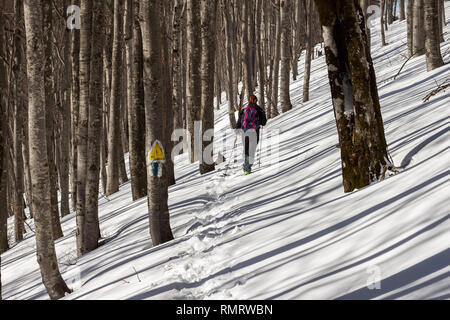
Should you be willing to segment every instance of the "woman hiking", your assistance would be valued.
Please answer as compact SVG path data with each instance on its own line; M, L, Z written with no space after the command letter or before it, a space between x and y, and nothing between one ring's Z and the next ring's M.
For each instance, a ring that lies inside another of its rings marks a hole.
M257 105L258 98L254 95L249 95L248 103L240 112L238 121L236 127L242 135L244 152L244 164L243 166L244 174L247 175L251 173L251 168L254 162L257 145L259 142L259 137L260 127L266 125L267 121L266 115L263 109Z

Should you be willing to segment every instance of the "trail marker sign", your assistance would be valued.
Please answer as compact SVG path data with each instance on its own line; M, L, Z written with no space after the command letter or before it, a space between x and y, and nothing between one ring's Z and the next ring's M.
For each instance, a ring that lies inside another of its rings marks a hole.
M153 143L149 157L149 160L152 161L164 161L165 159L164 150L160 141L158 140L157 140Z

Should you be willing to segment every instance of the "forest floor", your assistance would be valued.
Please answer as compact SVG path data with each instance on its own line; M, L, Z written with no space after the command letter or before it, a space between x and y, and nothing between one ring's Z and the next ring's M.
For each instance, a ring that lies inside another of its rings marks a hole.
M146 198L132 202L130 183L122 185L119 193L100 199L100 223L105 245L77 260L75 238L75 219L73 214L61 220L65 237L55 242L62 274L74 292L65 299L450 299L450 226L449 222L450 204L450 94L448 89L433 96L425 103L421 99L450 77L450 20L448 18L441 50L447 65L430 72L426 71L425 56L410 59L397 78L393 79L407 58L406 22L395 22L386 33L387 46L380 47L379 24L372 28L372 51L376 72L388 147L395 165L404 168L401 172L355 192L344 194L342 184L340 154L324 56L312 60L310 102L301 103L303 77L304 55L299 64L299 78L291 84L292 110L269 121L264 131L262 166L249 176L242 176L240 152L227 177L222 177L223 164L219 165L216 172L201 176L198 171L198 164L188 164L184 155L176 158L177 184L169 189L170 214L175 240L157 247L152 247L149 230ZM4 299L49 299L42 284L36 257L34 235L27 225L27 238L2 255L2 290ZM216 132L224 132L228 125L227 106L225 101L216 113ZM279 142L278 154L268 155L269 132L273 133L272 146ZM446 2L446 16L450 18L450 3ZM9 226L11 235L13 220L9 219Z

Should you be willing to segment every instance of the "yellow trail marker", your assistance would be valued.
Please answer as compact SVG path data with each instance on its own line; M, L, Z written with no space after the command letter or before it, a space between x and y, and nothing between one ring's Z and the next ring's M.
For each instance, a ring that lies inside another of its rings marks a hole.
M149 158L151 161L160 160L164 160L165 158L163 148L161 144L158 140L156 140L153 145L152 148Z

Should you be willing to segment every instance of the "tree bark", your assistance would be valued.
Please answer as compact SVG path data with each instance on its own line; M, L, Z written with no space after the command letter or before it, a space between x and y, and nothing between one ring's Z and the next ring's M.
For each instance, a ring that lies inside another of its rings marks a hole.
M57 173L55 159L55 148L54 119L56 102L55 101L55 91L53 85L53 77L54 71L52 57L53 57L52 26L52 3L48 1L43 1L44 19L44 33L45 67L44 72L46 87L45 85L46 121L46 126L47 148L49 168L51 192L51 199L52 221L53 235L55 240L61 238L63 235L60 222L57 192L58 188L57 183Z
M405 0L399 0L398 4L399 8L399 20L401 21L405 20Z
M427 71L431 71L444 65L440 50L440 41L438 11L438 7L439 5L438 0L424 0L424 17L425 43L426 59Z
M425 46L424 23L424 13L423 0L414 0L413 13L413 51L417 57L425 53Z
M92 34L92 0L81 0L81 19L80 42L79 74L80 78L80 99L77 138L78 147L77 148L78 157L77 174L77 205L76 218L77 230L76 234L77 240L77 252L79 257L85 253L86 215L86 192L88 164L88 156L89 152L88 147L89 115L89 87Z
M35 220L37 259L40 267L43 283L51 299L58 299L64 296L69 290L59 271L52 232L51 191L48 154L42 150L47 150L46 129L44 62L41 60L45 53L43 46L44 41L43 30L43 20L42 11L36 8L42 8L43 3L39 0L25 0L24 5L24 13L26 30L28 78L29 102L29 142L31 175L33 187L33 209Z
M191 162L199 161L200 154L199 149L195 144L198 132L195 132L195 121L201 121L201 72L200 68L201 64L201 29L200 6L200 1L196 0L187 0L187 71L188 75L187 86L187 118L188 130L190 137L189 141L190 159Z
M163 68L166 60L162 59L161 49L162 49L161 39L160 10L160 0L143 0L141 10L143 17L142 31L143 45L144 69L144 84L146 115L146 148L148 153L156 140L164 141L164 124L163 122L165 109L163 96L164 92L162 87L163 79ZM152 164L147 156L148 178L148 202L150 225L150 232L152 239L153 245L156 246L173 239L172 232L170 226L170 219L168 207L168 197L167 166L163 163L159 163L162 168L162 176L152 176L151 171Z
M282 30L281 35L281 68L280 91L280 99L282 112L286 112L292 109L292 105L290 97L290 80L291 44L291 20L292 0L281 0L280 6L281 8L281 26Z
M304 79L303 90L303 102L309 101L310 74L311 72L311 59L313 47L312 38L312 21L313 13L312 15L313 4L313 0L306 0L307 4L305 5L306 11L306 26L307 24L306 31L306 39L305 62Z
M271 105L271 111L270 113L271 117L275 117L279 115L278 108L279 79L280 64L280 60L281 50L280 51L281 43L281 25L280 4L280 0L276 0L275 3L274 14L275 12L275 28L274 51L273 64L272 85L271 94L272 92Z
M381 34L381 38L382 46L386 46L385 35L385 29L386 27L385 20L386 0L380 0L380 22Z
M202 126L202 158L200 162L199 168L201 175L215 170L213 155L213 148L211 147L214 142L214 91L215 69L216 41L215 33L216 29L216 13L217 5L216 1L201 0L202 38L202 52L201 75L202 82L201 86ZM206 148L210 151L206 157Z
M341 153L344 192L350 192L368 185L379 178L388 158L377 88L373 64L365 33L365 27L362 20L357 19L358 14L362 14L358 2L354 0L341 0L334 2L323 0L315 0L319 13L322 26L331 92L339 138Z
M132 199L136 200L146 196L147 192L146 164L145 155L145 112L144 99L143 76L143 64L142 41L141 30L138 17L139 7L139 2L135 0L127 0L127 16L126 21L128 31L125 38L126 44L127 58L130 62L130 67L128 70L128 101L129 115L128 119L129 129L129 142L130 150L129 159L131 178Z
M414 16L414 0L407 0L406 16L407 24L407 37L408 53L408 57L410 57L414 55L414 47L413 43L414 31L414 26L413 22Z
M86 197L85 237L84 254L98 248L98 242L100 235L100 230L98 214L99 179L100 169L100 154L102 127L103 107L102 91L103 87L103 54L105 18L103 13L104 11L104 4L100 1L93 1L92 22L92 39L90 65L89 90L89 105L88 140L88 148L89 152L86 185L87 192Z
M122 22L123 18L122 13L122 1L118 0L114 0L114 27L113 42L112 65L111 95L109 117L108 146L107 182L107 186L106 195L109 196L119 191L119 157L121 141L120 107L121 101L120 96L121 98L122 48L121 44L122 34Z

